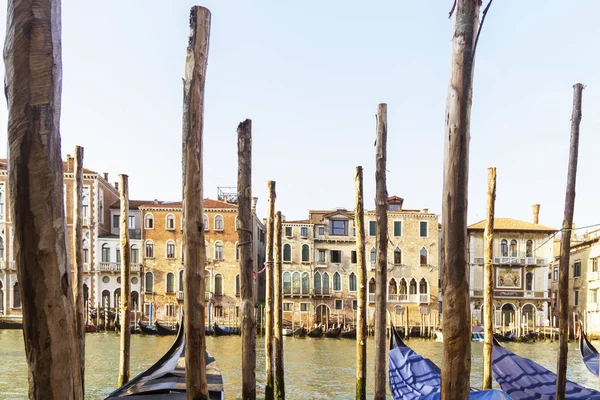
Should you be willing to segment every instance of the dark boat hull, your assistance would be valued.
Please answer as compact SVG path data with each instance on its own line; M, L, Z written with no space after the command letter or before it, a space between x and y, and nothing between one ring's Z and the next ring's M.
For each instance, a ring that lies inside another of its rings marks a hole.
M142 333L148 335L155 335L157 334L157 330L153 327L148 325L146 325L140 321L139 320L138 325Z
M213 332L214 336L227 336L231 335L228 331L220 327L216 324L214 324L213 327Z
M336 327L338 328L331 328L325 332L325 337L332 338L336 338L340 336L341 331L341 327Z
M356 329L349 329L351 330L343 331L341 333L341 337L346 338L352 339L356 339Z
M307 336L315 338L316 337L322 337L323 335L323 331L320 325L319 326L311 330L307 333Z
M307 333L306 328L302 327L301 327L294 330L293 335L295 337L305 337Z
M176 335L177 333L177 329L171 328L167 326L161 324L157 321L155 323L157 334L163 336Z

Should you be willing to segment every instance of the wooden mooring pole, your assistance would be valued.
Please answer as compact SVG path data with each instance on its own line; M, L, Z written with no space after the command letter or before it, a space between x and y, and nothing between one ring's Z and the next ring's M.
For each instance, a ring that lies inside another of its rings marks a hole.
M242 399L247 400L254 400L256 396L256 349L256 326L254 318L253 279L252 213L251 209L252 193L251 179L252 155L252 125L251 120L247 119L240 123L237 129L238 139L238 216L239 220L238 231L238 239L240 251L240 272L242 324L241 328L242 340Z
M183 236L185 266L184 271L184 322L185 344L186 385L187 399L208 399L205 353L206 349L205 336L205 271L206 257L203 218L203 129L204 91L209 45L211 13L205 7L193 6L190 13L190 35L187 50L184 81L183 124Z
M469 282L467 252L467 204L469 147L470 131L469 124L471 107L476 33L479 22L479 1L467 0L457 0L456 5L451 67L451 76L447 100L445 133L444 182L442 204L442 239L444 243L442 258L443 275L442 279L443 299L443 362L441 382L441 400L468 399L470 390L471 348L471 339Z
M120 174L120 182L119 186L120 194L120 231L121 267L121 319L120 346L119 378L118 385L121 386L129 381L130 373L130 342L131 338L130 323L131 318L130 311L130 294L131 290L130 273L130 249L129 238L128 213L129 209L128 188L128 175Z
M376 219L377 223L376 240L377 252L375 278L376 282L375 325L375 368L375 377L374 400L386 399L386 380L387 374L386 347L387 275L388 222L387 220L388 202L386 183L387 132L387 104L382 103L378 105L377 120L376 159Z
M265 284L266 288L265 305L265 329L264 333L265 341L265 368L266 372L265 383L265 400L274 400L274 378L273 369L274 365L273 354L273 329L274 317L273 319L274 305L273 265L274 259L273 251L274 243L274 234L275 202L276 198L275 187L275 182L269 180L268 185L269 198L268 199L267 234L265 270L266 280Z
M366 400L367 338L367 295L366 291L367 283L367 277L365 257L365 240L364 217L363 184L363 170L361 166L357 166L355 173L355 208L357 271L358 276L357 311L357 343L356 388L356 400Z
M581 109L584 84L578 83L573 86L574 90L573 106L571 124L571 133L566 195L563 225L562 227L561 248L559 262L559 279L558 296L559 318L559 353L557 370L556 391L556 400L565 400L566 376L568 349L568 331L569 319L568 306L569 290L568 286L569 274L569 266L570 246L575 199L575 195L578 155L579 136L580 124L582 117Z
M282 327L283 317L282 308L283 304L282 281L282 216L281 212L277 212L275 220L274 251L274 277L273 281L274 287L274 325L275 329L274 336L275 340L274 347L274 369L275 379L274 392L276 400L285 400L284 367L284 355Z
M486 221L484 233L484 311L483 317L484 321L483 383L482 390L492 389L492 360L493 338L494 329L493 328L493 242L494 216L496 193L496 168L488 168L487 206L486 213Z
M82 214L83 206L82 201L83 197L83 163L84 151L83 147L75 146L74 153L74 170L75 174L74 187L75 198L74 201L74 225L73 246L75 254L74 273L75 273L73 291L75 300L77 337L79 352L80 363L79 363L81 378L82 391L85 392L84 374L85 372L85 325L86 319L83 288L84 281L83 277L84 273L83 258L83 228Z
M8 167L9 207L14 233L14 250L21 303L25 352L28 368L29 398L83 399L75 304L72 288L71 265L68 264L60 132L59 125L61 105L62 60L61 55L61 17L59 0L35 1L8 1L4 50L5 72L5 93L8 109Z

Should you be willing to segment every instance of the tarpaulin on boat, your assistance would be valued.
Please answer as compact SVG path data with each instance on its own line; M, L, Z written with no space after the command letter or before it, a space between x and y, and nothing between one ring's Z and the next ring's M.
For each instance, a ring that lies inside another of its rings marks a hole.
M590 372L596 376L600 375L599 374L599 361L600 363L598 352L592 344L588 340L584 332L583 332L579 326L578 334L580 335L579 339L580 351L582 355L584 363Z

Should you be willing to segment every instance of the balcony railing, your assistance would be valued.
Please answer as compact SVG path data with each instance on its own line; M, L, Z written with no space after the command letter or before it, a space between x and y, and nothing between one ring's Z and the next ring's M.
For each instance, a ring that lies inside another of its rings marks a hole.
M368 297L370 303L374 303L375 301L375 293L370 293L369 292Z
M82 220L83 225L85 226L89 226L90 224L90 218L88 217L83 217Z
M182 291L178 291L177 294L177 300L183 300L184 298L184 292Z
M421 294L419 295L420 299L420 303L423 304L429 304L430 302L430 295L428 294Z
M120 263L114 262L100 262L98 268L99 271L106 272L120 272L121 268L121 267ZM130 272L139 272L140 270L140 265L136 263L131 263L130 266Z
M587 275L587 281L591 281L598 280L599 276L598 272L596 271L592 272L588 272Z
M400 301L398 299L398 295L396 294L388 294L388 302L396 302Z
M494 264L513 265L528 265L547 266L549 261L546 258L530 257L494 257Z
M484 257L474 257L473 260L473 264L478 265L484 265Z
M16 270L16 262L14 261L8 261L8 270Z

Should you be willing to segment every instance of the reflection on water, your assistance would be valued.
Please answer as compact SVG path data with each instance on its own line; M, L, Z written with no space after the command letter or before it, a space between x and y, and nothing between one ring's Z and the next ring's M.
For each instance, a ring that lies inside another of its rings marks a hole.
M287 397L291 399L307 398L312 399L348 399L354 397L355 379L355 340L335 339L290 338L286 337L284 341L285 351L285 372ZM86 399L101 399L115 389L118 376L119 346L118 336L113 333L86 334ZM27 398L27 372L22 335L20 330L0 330L0 398ZM225 337L207 337L207 348L216 359L222 371L227 399L238 399L241 394L241 338L237 336ZM131 343L132 376L144 370L155 362L171 345L175 337L164 337L133 335ZM508 348L522 356L532 359L555 372L558 343L541 342L532 344L507 344ZM576 343L571 343L569 347L568 379L595 389L599 380L588 372L581 360ZM442 352L442 343L413 339L409 343L414 350L441 366ZM471 380L474 387L480 387L482 376L482 343L472 343L473 358ZM264 398L264 342L260 337L257 341L257 398ZM370 397L373 389L373 359L374 341L368 340L368 375L367 386Z

